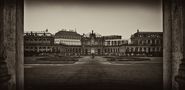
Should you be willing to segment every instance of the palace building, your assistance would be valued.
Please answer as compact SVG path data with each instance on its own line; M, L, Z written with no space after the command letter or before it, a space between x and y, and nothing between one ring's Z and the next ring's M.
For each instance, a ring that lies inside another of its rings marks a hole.
M131 36L131 45L130 43L127 47L126 45L126 55L143 56L164 56L162 55L163 47L162 49L163 45L163 32L140 32L138 29L137 32Z
M32 32L28 32L24 33L24 43L25 45L30 44L28 45L33 44L49 44L53 45L54 43L53 42L54 38L53 40L53 35L50 33L46 31L42 32L36 32L30 31Z
M89 33L81 35L74 31L61 30L54 35L48 32L26 32L24 35L25 51L26 55L31 52L37 54L41 54L51 53L63 55L68 56L92 55L92 54L96 55L107 56L162 56L162 42L163 33L161 32L140 32L138 29L135 34L131 35L131 43L128 43L128 40L125 40L121 38L123 37L119 35L115 35L103 36L93 31Z
M87 34L83 34L81 41L82 42L82 46L84 51L83 50L84 54L83 52L84 55L89 55L93 54L98 55L122 55L120 54L122 50L119 49L123 48L120 46L128 44L128 40L122 40L122 37L118 35L102 36L100 34L96 33L92 30L92 32Z
M82 36L75 31L71 31L73 30L68 31L64 29L60 31L55 34L54 39L54 43L56 44L71 45L81 45L81 40L80 42L81 38L81 37Z
M53 41L54 39L53 35L46 30L47 31L40 32L32 32L34 31L24 33L24 49L25 55L31 55L43 52L52 52L52 46L54 45Z
M131 36L131 40L132 44L139 45L162 45L163 32L140 32L138 29L137 32Z
M60 45L54 44L54 36L46 30L47 31L38 31L32 32L34 31L26 32L24 34L24 50L25 56L35 55L44 54L58 53L62 53L63 55L64 50L62 45Z

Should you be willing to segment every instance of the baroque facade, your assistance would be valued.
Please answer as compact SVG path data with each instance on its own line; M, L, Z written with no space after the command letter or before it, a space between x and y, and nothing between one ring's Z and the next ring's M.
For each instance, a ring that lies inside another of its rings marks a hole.
M21 48L23 44L23 40L22 35L24 29L23 28L23 21L24 1L22 0L14 0L12 3L12 0L0 0L0 41L1 39L0 48L1 46L0 51L1 64L0 65L1 69L0 76L1 74L0 81L1 81L0 88L3 90L8 90L12 89L13 90L17 89L20 90L24 90L24 71L23 56L22 58L23 52L23 48ZM185 86L185 76L184 78L185 72L184 68L185 66L185 58L184 60L185 53L182 51L185 51L184 45L185 41L184 36L185 34L183 25L184 26L185 25L184 21L185 11L184 13L185 8L184 4L185 4L184 0L163 0L163 6L164 38L164 45L163 49L164 53L163 60L163 86L164 90L184 90ZM6 68L9 73L5 72ZM11 77L8 80L7 77ZM8 17L13 17L14 18L10 18ZM6 13L9 12L9 14ZM8 74L10 75L5 75Z
M62 51L62 49L61 51L62 46L55 44L54 43L54 36L46 30L47 31L37 32L32 32L34 31L24 33L24 54L25 56L36 55L44 54L55 53Z
M135 34L131 35L131 45L130 43L127 47L126 45L126 53L127 55L136 56L163 56L162 53L163 47L162 49L163 45L163 33L161 32L140 32L138 29L137 32Z
M53 53L62 55L71 56L90 55L95 54L93 55L110 56L162 56L162 32L140 32L138 29L137 32L131 36L131 43L128 43L128 40L123 40L121 35L117 35L101 36L100 34L96 33L92 30L90 33L81 35L74 31L61 30L54 35L48 32L44 32L40 33L36 32L25 33L24 37L25 49L25 55L32 54L41 54L41 55L45 54L49 54Z
M81 39L81 35L76 32L77 31L71 31L73 30L69 31L68 31L64 29L58 32L54 35L54 43L56 44L71 45L81 45L81 40L80 42Z

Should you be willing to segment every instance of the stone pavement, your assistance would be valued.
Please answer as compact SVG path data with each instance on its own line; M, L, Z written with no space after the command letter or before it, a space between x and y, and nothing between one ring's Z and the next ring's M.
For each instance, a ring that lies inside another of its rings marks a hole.
M75 64L65 65L52 65L34 66L25 68L25 86L26 90L66 90L70 89L75 90L73 89L85 90L83 89L92 90L105 90L103 89L110 90L158 90L162 89L162 64L134 64L116 65L112 64L102 57L98 57L96 56L93 60L92 58L87 56L82 58L77 62Z

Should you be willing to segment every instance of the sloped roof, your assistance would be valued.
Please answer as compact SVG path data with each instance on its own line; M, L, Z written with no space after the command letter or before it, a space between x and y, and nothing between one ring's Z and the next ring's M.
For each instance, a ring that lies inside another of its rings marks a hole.
M75 36L80 37L81 35L76 32L72 31L60 31L56 33L55 36Z
M136 32L139 34L163 34L163 32Z
M160 38L163 36L163 32L138 32L134 33L132 36L131 34L131 38L140 37L145 37L154 38L158 37L157 38L161 37ZM141 35L142 36L140 36L140 35Z

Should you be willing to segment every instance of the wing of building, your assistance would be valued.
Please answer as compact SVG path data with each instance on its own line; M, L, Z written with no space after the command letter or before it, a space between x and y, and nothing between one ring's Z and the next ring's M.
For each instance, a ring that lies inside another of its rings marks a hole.
M54 43L56 44L71 45L81 45L81 35L74 31L70 31L62 30L58 32L57 32L54 37Z
M163 47L162 49L163 45L163 32L140 32L138 29L137 32L135 34L131 35L131 45L130 43L127 47L126 45L126 53L124 54L128 55L143 56L164 56L162 55L163 53L162 54Z

